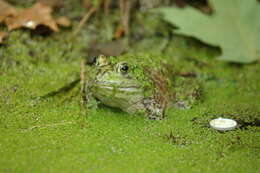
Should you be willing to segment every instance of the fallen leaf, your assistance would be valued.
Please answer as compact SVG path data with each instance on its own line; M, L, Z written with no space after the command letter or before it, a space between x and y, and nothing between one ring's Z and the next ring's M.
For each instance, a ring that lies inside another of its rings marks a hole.
M194 8L188 7L184 9L172 8L159 8L158 11L163 13L165 20L179 27L179 29L173 32L177 33L195 37L205 42L222 48L222 55L220 59L233 62L244 63L252 63L260 58L260 10L260 4L255 0L209 0L216 12L211 16L204 15Z
M39 2L45 5L55 8L59 8L63 6L64 4L63 0L37 0L37 2Z
M3 41L5 37L6 38L8 34L5 32L0 31L0 45Z
M209 5L207 0L192 1L178 0L174 0L175 3L178 7L183 8L187 7L189 5L198 9L203 12L207 14L212 14L213 10L210 5Z
M14 15L16 13L16 9L14 8L8 3L2 0L0 0L0 23L4 21L6 17L11 16L9 15Z
M46 26L47 27L56 32L59 32L59 29L56 23L55 19L53 19L51 15L52 11L52 8L46 5L39 3L37 3L30 8L20 11L17 12L11 16L6 18L4 21L8 27L8 29L9 31L17 29L23 27L31 29L35 29L37 26L42 25Z
M61 17L57 19L56 18L56 23L61 26L66 27L72 26L71 25L71 21L66 17Z

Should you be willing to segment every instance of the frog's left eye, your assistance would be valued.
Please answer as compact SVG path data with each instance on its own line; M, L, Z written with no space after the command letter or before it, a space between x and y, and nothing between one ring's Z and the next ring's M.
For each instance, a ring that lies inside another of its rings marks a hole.
M117 71L123 74L126 74L128 72L129 68L128 64L126 63L120 63L118 64L117 65Z

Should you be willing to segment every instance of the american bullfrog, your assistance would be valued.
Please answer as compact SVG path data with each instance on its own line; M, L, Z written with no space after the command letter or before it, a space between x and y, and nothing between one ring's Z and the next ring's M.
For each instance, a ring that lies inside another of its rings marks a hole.
M182 86L183 80L176 80L172 67L161 59L156 58L152 58L148 56L142 56L126 55L115 57L112 56L108 57L101 55L94 59L92 65L87 67L85 87L85 99L89 107L95 107L97 103L101 103L107 106L121 109L121 110L130 114L144 114L151 119L162 119L164 116L167 109L173 105L179 105L179 107L189 108L198 95L199 88L198 85L192 85L188 82L187 86ZM185 92L182 91L188 88Z

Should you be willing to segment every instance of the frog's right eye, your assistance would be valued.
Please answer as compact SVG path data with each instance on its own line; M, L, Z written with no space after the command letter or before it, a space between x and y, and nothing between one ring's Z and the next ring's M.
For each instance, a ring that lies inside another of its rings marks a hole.
M128 73L129 67L127 63L124 62L122 63L117 64L116 68L118 72L123 73L121 74L125 74Z
M101 55L97 57L95 62L96 66L102 67L101 66L109 65L109 61L107 57L103 55Z
M129 68L127 64L123 64L125 65L121 66L120 70L122 73L126 73L127 72Z

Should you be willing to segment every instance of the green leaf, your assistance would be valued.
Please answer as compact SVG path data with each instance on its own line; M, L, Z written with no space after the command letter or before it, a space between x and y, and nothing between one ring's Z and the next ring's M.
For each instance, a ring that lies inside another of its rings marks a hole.
M158 10L164 15L164 19L170 23L175 25L180 28L173 32L195 37L206 43L221 47L222 51L222 55L219 59L241 63L250 63L260 59L260 4L255 0L210 0L211 4L215 10L215 13L211 16L205 15L193 8L189 7L183 9L171 7L167 8L159 8Z

